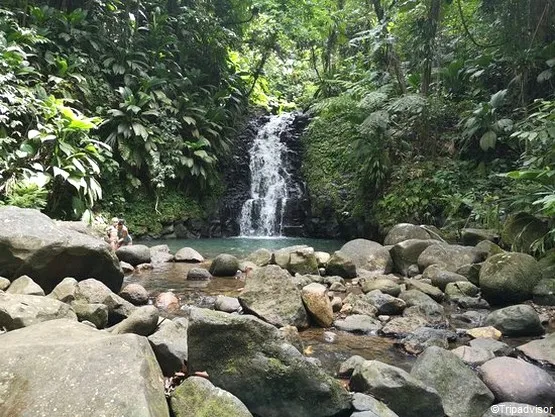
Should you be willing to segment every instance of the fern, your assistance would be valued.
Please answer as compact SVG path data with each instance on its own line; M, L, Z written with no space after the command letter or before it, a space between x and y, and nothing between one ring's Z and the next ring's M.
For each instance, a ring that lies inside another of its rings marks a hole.
M393 113L404 113L412 115L421 114L427 105L427 101L425 97L417 94L409 94L400 97L390 102L387 107L388 110Z

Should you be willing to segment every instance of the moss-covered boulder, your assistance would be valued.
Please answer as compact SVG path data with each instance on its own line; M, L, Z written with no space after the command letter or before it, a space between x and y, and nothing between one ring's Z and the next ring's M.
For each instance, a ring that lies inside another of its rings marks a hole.
M288 270L293 276L297 273L302 275L307 274L318 274L318 261L313 248L306 245L297 245L294 246L283 248L275 252L272 256L272 262L284 269Z
M209 271L213 276L219 276L223 277L230 276L235 276L240 267L239 261L235 256L227 254L220 254L213 260L210 266Z
M325 417L345 414L351 407L349 395L334 378L328 375L319 367L307 361L298 350L284 340L278 329L252 316L246 315L235 315L203 309L192 308L189 315L188 340L189 347L188 358L189 372L206 371L215 385L238 397L254 415L265 417Z
M533 292L533 300L536 304L543 305L555 306L555 279L543 279L534 287Z
M488 229L466 228L461 230L461 236L462 244L466 246L473 246L477 245L480 241L489 241L495 243L499 241L499 234L494 230Z
M247 256L246 260L253 263L257 266L261 267L270 264L272 258L272 254L269 250L264 248L260 248Z
M418 264L421 271L432 265L439 265L444 270L454 272L463 265L480 262L487 256L482 252L470 246L450 245L436 242L436 244L429 246L422 252L418 258Z
M430 234L426 230L419 226L413 224L407 223L401 223L392 227L386 236L384 240L384 245L394 245L400 242L411 239L418 239L423 240L430 239Z
M355 278L357 275L356 267L352 260L347 256L340 251L335 251L329 260L326 266L326 274L331 275L335 275L339 276L343 278Z
M528 213L521 212L510 216L506 221L503 227L501 234L502 242L514 250L526 252L530 251L530 246L538 239L544 236L549 230L549 229L546 223Z
M252 415L244 404L235 396L215 386L208 379L193 376L188 378L180 385L176 389L172 394L170 402L173 415L177 417L252 417Z
M542 272L542 277L545 279L555 279L555 249L552 249L545 254L540 260L539 258L538 264Z
M261 318L271 324L280 327L291 325L301 328L308 327L308 317L301 296L301 292L295 284L290 274L286 271L276 265L268 265L268 266L256 269L247 277L244 290L238 298L244 310Z
M485 325L492 326L501 331L504 336L516 337L523 336L535 336L543 334L545 331L542 325L539 317L535 310L530 305L520 304L499 309L490 313L486 318Z
M536 260L529 255L521 253L510 252L492 256L485 261L480 271L479 283L483 297L489 302L493 304L507 304L520 302L532 298L532 294L534 287L538 284L542 277L541 271Z

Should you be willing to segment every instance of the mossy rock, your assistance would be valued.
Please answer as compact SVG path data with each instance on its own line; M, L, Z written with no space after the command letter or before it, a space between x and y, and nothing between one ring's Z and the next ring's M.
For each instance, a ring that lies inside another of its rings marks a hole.
M552 249L546 253L538 262L538 264L542 272L542 277L545 279L555 279L555 249Z
M525 252L529 252L532 244L537 240L547 234L549 230L547 224L539 219L525 212L520 212L509 217L505 223L501 235L502 241L505 245L510 246L513 250Z

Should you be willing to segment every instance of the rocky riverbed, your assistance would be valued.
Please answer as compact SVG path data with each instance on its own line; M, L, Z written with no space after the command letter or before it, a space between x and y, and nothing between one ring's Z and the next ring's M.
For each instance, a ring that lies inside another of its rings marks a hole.
M190 247L171 254L166 247L131 246L112 254L98 239L56 224L36 211L0 207L0 298L0 346L0 416L12 417L32 415L64 416L259 416L448 417L539 416L555 404L555 339L553 317L554 293L552 259L537 261L529 255L504 251L490 232L473 230L462 233L467 246L448 244L433 229L405 224L393 227L383 244L363 239L350 240L336 253L317 252L304 245L272 251L261 249L241 260L225 253L210 261Z

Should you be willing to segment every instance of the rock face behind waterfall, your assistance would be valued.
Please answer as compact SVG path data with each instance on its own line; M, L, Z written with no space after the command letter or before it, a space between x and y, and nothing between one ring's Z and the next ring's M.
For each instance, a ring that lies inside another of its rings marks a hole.
M116 292L120 290L123 280L123 273L120 267L119 262L106 243L99 239L59 226L52 220L45 215L36 210L9 207L0 207L0 276L4 276L12 280L23 275L28 275L48 293L64 278L69 276L80 280L93 277L105 283L112 291Z

